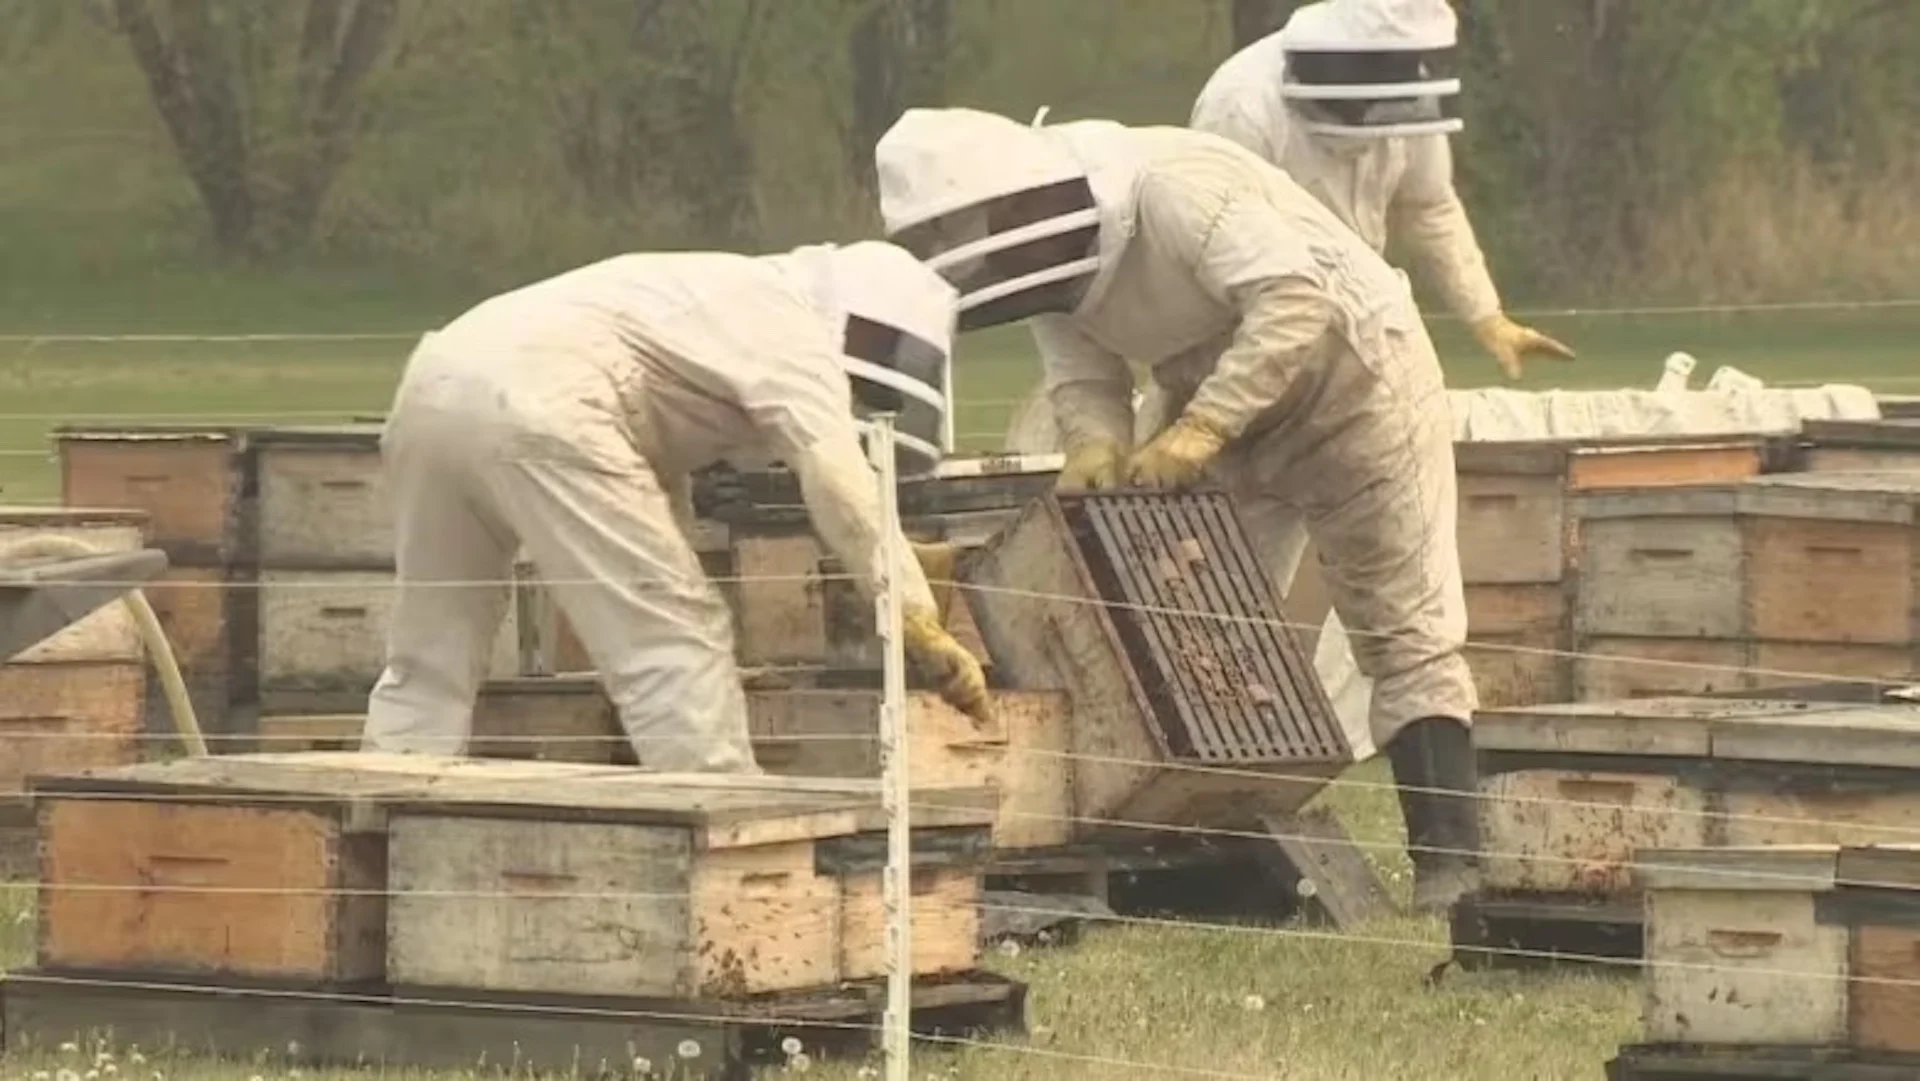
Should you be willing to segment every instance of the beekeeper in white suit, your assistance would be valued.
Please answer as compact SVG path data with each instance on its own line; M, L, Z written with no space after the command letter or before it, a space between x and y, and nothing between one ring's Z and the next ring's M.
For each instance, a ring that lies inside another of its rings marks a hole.
M1066 453L1064 488L1186 487L1213 475L1229 487L1269 564L1298 563L1298 520L1318 543L1335 607L1353 631L1359 664L1377 682L1369 719L1376 740L1391 757L1413 846L1417 904L1428 911L1448 904L1477 879L1476 779L1467 725L1478 702L1462 650L1466 616L1455 534L1456 501L1451 429L1439 363L1402 277L1285 174L1226 140L1191 130L1083 122L1041 128L970 110L911 110L880 141L877 152L882 208L890 237L941 271L960 290L962 330L1031 318ZM1144 362L1178 414L1143 446L1134 447L1133 378L1126 359Z
M1532 355L1573 360L1570 348L1507 317L1454 181L1450 136L1464 125L1451 111L1460 90L1459 79L1437 77L1433 69L1457 44L1458 18L1447 0L1320 0L1297 9L1282 29L1248 46L1224 62L1203 88L1192 111L1190 126L1233 140L1289 174L1379 252L1392 240L1403 245L1448 307L1466 323L1509 379L1519 379Z
M815 529L871 597L879 580L882 512L856 409L880 408L900 416L899 457L908 473L932 468L944 450L955 291L904 250L873 242L758 257L713 253L634 254L606 260L486 301L423 340L409 360L381 442L395 514L399 591L389 634L386 670L372 693L363 745L368 750L459 754L470 733L471 712L506 605L516 550L523 546L592 658L642 764L663 771L756 772L728 607L705 575L687 538L689 474L723 458L740 465L783 461L797 473ZM904 641L910 657L955 706L984 718L988 707L981 666L940 626L924 572L911 556L894 569L906 595Z

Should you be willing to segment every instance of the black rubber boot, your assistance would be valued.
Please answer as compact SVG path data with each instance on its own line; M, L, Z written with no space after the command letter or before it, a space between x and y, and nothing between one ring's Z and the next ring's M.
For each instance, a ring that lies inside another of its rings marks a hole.
M1408 849L1415 870L1414 909L1427 913L1446 912L1462 896L1478 888L1480 840L1477 792L1477 770L1469 727L1455 718L1424 718L1406 726L1387 747L1408 834Z

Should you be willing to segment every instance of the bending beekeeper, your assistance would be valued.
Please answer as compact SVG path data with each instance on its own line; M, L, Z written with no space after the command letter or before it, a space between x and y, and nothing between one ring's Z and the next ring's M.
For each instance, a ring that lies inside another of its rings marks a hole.
M1282 29L1248 46L1224 62L1204 86L1192 111L1190 126L1233 140L1288 173L1378 252L1391 241L1403 246L1450 309L1469 326L1509 379L1519 379L1531 357L1575 358L1570 348L1507 317L1463 203L1455 190L1449 136L1464 126L1452 112L1460 90L1459 79L1437 77L1434 69L1457 47L1458 19L1448 0L1320 0L1297 9Z
M1425 910L1444 906L1475 883L1478 845L1474 765L1468 727L1477 698L1461 649L1467 623L1455 536L1456 496L1450 424L1440 368L1403 278L1286 175L1226 140L1190 130L1082 122L1042 128L971 110L911 110L881 140L877 153L883 211L890 237L936 267L960 290L962 330L1030 319L1067 452L1063 488L1184 488L1214 477L1230 488L1269 564L1293 567L1309 532L1323 554L1334 605L1353 632L1359 664L1377 682L1369 722L1400 783L1416 868L1416 901ZM1178 416L1135 448L1132 373L1125 358L1145 363Z
M873 242L758 257L713 253L635 254L602 261L488 300L422 341L409 360L381 442L396 518L397 599L389 634L386 669L372 693L363 746L370 750L460 754L470 733L472 708L507 606L515 554L522 546L588 650L642 764L661 771L756 772L729 608L703 571L688 538L691 472L723 459L742 466L783 461L797 473L813 525L870 598L878 594L882 510L857 411L877 408L899 415L896 444L904 473L930 470L944 452L955 290L897 247ZM892 569L905 592L905 649L948 701L978 718L989 709L982 667L941 626L925 574L911 555Z

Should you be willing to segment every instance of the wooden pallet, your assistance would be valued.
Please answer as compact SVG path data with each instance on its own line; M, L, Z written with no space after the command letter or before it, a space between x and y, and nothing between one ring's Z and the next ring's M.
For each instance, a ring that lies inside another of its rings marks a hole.
M1571 964L1603 969L1634 970L1644 951L1641 907L1637 898L1622 899L1550 894L1481 895L1468 895L1455 904L1450 921L1455 965L1471 971L1529 969Z
M293 985L174 982L121 975L24 970L8 974L0 986L7 1052L56 1046L110 1023L116 1040L226 1058L266 1059L312 1067L366 1063L425 1070L493 1068L633 1076L635 1060L646 1059L661 1076L707 1081L746 1081L754 1064L780 1060L782 1040L796 1038L810 1057L862 1052L875 1043L885 998L884 982L870 981L821 990L728 1001L530 997L451 989L366 986L348 989ZM1024 1033L1026 986L986 972L969 973L916 983L913 1026L921 1035L956 1036L985 1032Z
M1297 914L1349 931L1395 908L1381 882L1336 819L1324 810L1266 817L1268 838L1242 837L1197 840L1156 838L1133 843L1117 841L998 852L986 869L988 889L1077 895L1122 912L1188 916L1226 914L1270 917Z
M1605 1067L1608 1081L1823 1081L1909 1081L1920 1076L1920 1056L1867 1056L1844 1049L1817 1047L1703 1047L1648 1044L1627 1046Z

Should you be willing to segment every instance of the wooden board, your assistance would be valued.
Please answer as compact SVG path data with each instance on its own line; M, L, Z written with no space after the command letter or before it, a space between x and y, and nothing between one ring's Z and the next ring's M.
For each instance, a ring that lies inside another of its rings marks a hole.
M1704 757L1711 752L1712 723L1720 718L1802 713L1806 707L1798 703L1665 696L1635 700L1619 699L1483 711L1476 715L1474 727L1475 746L1482 750L1608 755Z
M518 815L549 820L574 819L694 828L701 848L726 848L885 829L877 780L651 773L625 767L556 762L511 761L357 752L308 753L235 755L156 762L37 779L32 789L41 797L139 795L231 801L259 797L280 806L352 804L358 824L377 829L387 813L402 809L506 817ZM917 811L918 824L929 828L990 826L992 795L986 791L944 791Z
M1063 844L1072 836L1071 763L1066 756L1073 719L1060 692L993 692L994 724L984 729L928 692L910 694L907 721L910 782L916 788L989 788L998 794L999 809L994 826L995 847L1013 849ZM800 776L879 777L878 731L881 696L875 691L749 691L749 715L757 761L772 773Z
M1565 587L1559 583L1543 585L1470 585L1466 587L1470 639L1466 651L1483 709L1568 701L1571 697L1572 658L1566 655L1570 645L1568 608Z
M81 663L73 664L0 665L0 798L9 798L25 791L27 778L40 773L124 765L136 761L142 752L147 675L144 667L136 663Z
M383 480L378 426L343 426L335 428L280 428L253 435L257 481L257 532L259 565L269 568L326 569L391 568L394 557L393 521Z
M1707 695L1752 687L1752 643L1742 640L1588 637L1576 639L1573 682L1577 702L1607 702L1625 699Z
M1616 972L1641 958L1643 947L1642 903L1636 898L1484 891L1465 896L1456 903L1448 919L1454 964L1466 970L1529 969L1562 965L1597 966L1603 971Z
M1920 1026L1915 1023L1920 1016L1920 928L1870 925L1854 928L1851 945L1850 975L1855 981L1849 988L1849 1023L1852 1045L1868 1052L1920 1054Z
M271 712L350 710L360 708L384 668L386 639L397 592L391 572L352 571L262 570L259 585L259 675L262 707ZM518 627L511 604L505 604L502 625L496 633L489 672L497 677L517 676L520 665Z
M885 938L876 873L848 876L824 865L815 841L801 840L716 851L697 851L686 828L402 813L390 823L393 899L390 907L388 973L394 983L425 983L517 992L730 998L828 985L881 972ZM978 866L919 872L913 902L916 974L963 971L978 964Z
M639 1060L678 1081L749 1081L754 1061L779 1060L783 1038L798 1038L816 1060L835 1055L862 1056L874 1042L885 1001L884 986L870 982L736 1003L617 998L503 996L442 988L337 991L124 980L40 971L15 971L0 986L9 1052L42 1051L98 1026L100 1017L112 1017L115 1038L129 1046L189 1048L221 1058L272 1066L357 1068L376 1061L391 1070L472 1072L476 1063L502 1063L543 1076L576 1074L584 1064L614 1063L623 1071ZM915 984L912 997L914 1032L924 1035L957 1037L1025 1031L1025 986L991 974L976 972Z
M0 551L43 537L59 538L83 544L103 552L128 552L143 548L148 517L138 510L106 510L0 505ZM11 658L0 658L0 663L138 662L145 655L133 620L123 603L110 602Z
M1564 576L1566 564L1564 482L1559 474L1469 473L1463 464L1459 477L1459 543L1464 580L1470 584L1519 584L1559 582Z
M1710 1047L1653 1044L1625 1047L1606 1067L1608 1081L1910 1081L1920 1070L1920 1062L1909 1056L1873 1056L1830 1047Z
M1708 842L1708 793L1676 777L1585 771L1543 769L1483 776L1480 783L1484 889L1495 892L1516 891L1592 896L1624 895L1632 889L1635 851L1646 848L1699 846Z
M244 433L231 428L184 428L105 430L58 429L54 436L61 460L62 500L66 505L137 508L149 514L148 542L165 550L174 566L219 566L249 555L243 509L246 470Z
M385 848L378 837L350 834L343 811L170 803L140 800L61 798L42 802L38 810L42 845L39 964L73 969L345 982L379 978L384 966Z
M1729 516L1700 516L1582 519L1578 528L1581 563L1575 615L1575 631L1584 636L1740 639L1747 635L1743 592L1730 586L1743 580L1745 551L1738 522Z
M1740 439L1728 442L1679 443L1671 445L1582 447L1571 452L1568 470L1568 488L1583 491L1729 483L1765 473L1778 456L1765 440Z
M1746 603L1751 607L1750 632L1755 638L1805 642L1871 643L1909 646L1914 642L1915 527L1901 523L1759 516L1746 522Z
M1816 921L1813 895L1807 892L1656 890L1648 894L1646 953L1648 965L1643 1024L1647 1039L1660 1042L1754 1046L1774 1044L1839 1045L1848 1039L1847 983L1848 933L1844 927L1823 926Z

